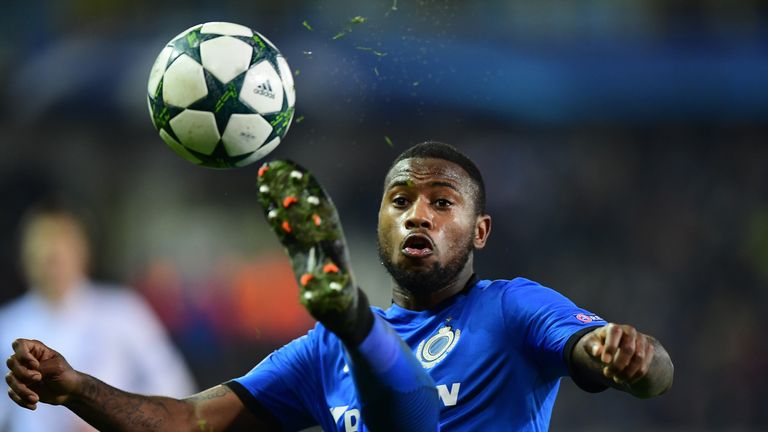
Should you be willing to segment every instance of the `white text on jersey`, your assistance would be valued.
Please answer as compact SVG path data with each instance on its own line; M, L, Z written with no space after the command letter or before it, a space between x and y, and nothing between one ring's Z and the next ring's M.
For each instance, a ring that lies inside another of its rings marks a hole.
M344 428L344 432L357 432L358 430L360 415L360 411L357 409L351 409L347 410L348 406L332 407L330 411L334 419L334 421L338 423L343 413ZM461 383L452 383L449 391L447 384L436 385L438 395L443 405L447 407L457 405Z

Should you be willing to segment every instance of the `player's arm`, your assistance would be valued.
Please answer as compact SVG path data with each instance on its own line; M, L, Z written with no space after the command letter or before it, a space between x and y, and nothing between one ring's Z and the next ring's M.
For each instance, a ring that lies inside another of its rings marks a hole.
M14 353L6 362L10 371L6 376L9 397L19 406L32 410L36 409L37 402L65 406L99 430L140 432L145 431L272 430L274 420L267 413L261 419L245 408L238 396L225 386L217 386L182 400L156 396L146 396L128 393L110 386L93 377L74 370L60 354L38 341L19 339L13 343Z
M620 389L640 398L648 398L665 393L672 385L674 368L670 356L661 344L654 338L638 331L631 325L611 323L605 326L597 328L581 337L574 347L571 356L572 375L575 381L595 385L602 385Z

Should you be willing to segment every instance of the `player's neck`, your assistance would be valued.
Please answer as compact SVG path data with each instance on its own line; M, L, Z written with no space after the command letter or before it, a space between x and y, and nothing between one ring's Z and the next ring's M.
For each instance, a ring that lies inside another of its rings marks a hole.
M471 256L466 265L453 280L444 286L437 290L424 293L416 293L412 291L395 284L393 288L393 299L394 303L403 308L416 311L426 310L434 307L463 291L474 273L473 263Z

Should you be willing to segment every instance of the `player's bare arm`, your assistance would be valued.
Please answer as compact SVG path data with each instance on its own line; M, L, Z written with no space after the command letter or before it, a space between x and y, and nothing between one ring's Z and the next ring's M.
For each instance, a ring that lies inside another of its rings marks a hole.
M647 398L660 395L666 392L672 385L674 368L670 356L661 344L654 338L638 331L631 325L611 323L584 335L575 346L572 358L574 373L579 375L581 379L623 390L639 398Z
M74 370L60 354L36 340L18 339L13 343L14 353L6 362L9 369L6 379L9 397L21 407L34 410L39 402L65 406L99 430L122 431L206 431L269 430L270 419L259 419L244 407L240 399L226 386L217 386L182 400L157 396L146 396L128 393L110 386L93 377Z

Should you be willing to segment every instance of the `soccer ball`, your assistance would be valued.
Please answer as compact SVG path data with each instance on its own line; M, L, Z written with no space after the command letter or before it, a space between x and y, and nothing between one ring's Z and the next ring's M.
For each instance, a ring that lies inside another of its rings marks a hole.
M148 101L151 118L163 141L180 156L193 163L211 168L224 168L244 166L261 159L278 146L288 130L294 115L295 93L292 73L285 59L274 45L262 35L242 25L223 22L211 22L191 27L174 38L162 49L151 70L148 82Z

